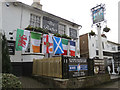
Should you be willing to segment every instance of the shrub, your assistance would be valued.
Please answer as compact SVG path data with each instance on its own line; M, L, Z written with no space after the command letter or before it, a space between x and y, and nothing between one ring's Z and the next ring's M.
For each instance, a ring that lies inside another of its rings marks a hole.
M62 38L67 38L68 37L65 33L64 35L63 33Z
M34 28L32 26L28 25L29 26L24 29L26 30L30 30L31 32Z
M103 31L107 32L111 31L109 30L111 29L106 26L103 30Z
M55 33L54 36L58 37L62 37L61 36L59 33Z
M95 35L95 31L94 33L92 29L90 33L89 31L89 35L94 36Z
M48 30L46 29L44 29L40 27L33 27L29 25L27 25L29 26L24 29L27 30L39 32L44 34L48 34Z
M3 73L2 76L2 88L4 89L11 88L9 89L18 88L21 90L22 88L22 84L21 83L15 75L11 74Z
M7 43L7 40L4 34L2 37L2 73L11 73L12 71L12 67L9 54Z

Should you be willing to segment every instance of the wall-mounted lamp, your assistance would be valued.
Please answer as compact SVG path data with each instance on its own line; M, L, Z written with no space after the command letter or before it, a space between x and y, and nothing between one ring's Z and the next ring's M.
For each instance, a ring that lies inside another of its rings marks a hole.
M13 35L13 32L9 32L9 35Z
M17 30L14 30L9 32L10 38L12 41L13 39L13 33Z

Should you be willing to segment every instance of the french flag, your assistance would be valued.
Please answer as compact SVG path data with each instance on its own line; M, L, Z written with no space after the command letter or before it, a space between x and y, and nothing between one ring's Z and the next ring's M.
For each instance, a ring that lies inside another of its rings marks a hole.
M70 41L70 54L71 56L75 56L75 42L74 41Z

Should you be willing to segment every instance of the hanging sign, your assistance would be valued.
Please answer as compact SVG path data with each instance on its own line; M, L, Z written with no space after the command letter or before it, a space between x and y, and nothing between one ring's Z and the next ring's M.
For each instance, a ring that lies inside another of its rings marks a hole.
M100 5L97 6L91 9L92 13L92 16L93 24L103 21L104 21L104 7Z

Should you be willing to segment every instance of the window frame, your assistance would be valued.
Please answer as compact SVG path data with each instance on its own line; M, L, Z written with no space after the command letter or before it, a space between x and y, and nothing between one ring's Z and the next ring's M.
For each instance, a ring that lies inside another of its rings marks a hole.
M31 13L30 16L30 26L35 27L40 27L41 25L41 16L37 15Z
M66 34L66 25L62 24L61 23L58 25L58 32L59 34L63 35L63 34ZM60 28L62 27L63 29ZM62 26L63 26L63 27ZM62 32L62 33L61 33Z

